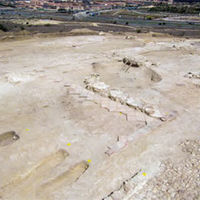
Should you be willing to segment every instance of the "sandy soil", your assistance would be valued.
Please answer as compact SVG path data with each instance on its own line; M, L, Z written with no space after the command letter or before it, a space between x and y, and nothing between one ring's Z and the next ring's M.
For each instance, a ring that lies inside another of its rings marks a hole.
M98 200L103 199L120 200L143 199L149 188L152 189L151 180L155 185L158 178L162 176L163 162L175 163L180 162L190 156L181 149L179 144L187 140L199 140L200 90L200 79L185 77L188 72L200 73L200 39L181 39L169 37L153 37L149 34L131 35L115 35L108 34L60 37L56 38L34 38L22 41L0 42L0 161L1 165L0 176L0 199L11 200L42 200L46 199L73 200ZM84 78L94 73L99 74L100 80L106 84L125 93L142 104L149 105L157 109L165 116L170 116L164 121L150 116L146 113L115 101L85 88ZM140 68L128 67L122 61L123 57L134 59L140 64ZM180 199L167 195L162 193L162 199ZM158 199L155 194L148 194L146 199ZM199 188L195 186L196 195L193 199L198 197ZM194 164L195 170L199 173L199 165ZM182 173L190 173L185 168ZM199 154L197 154L196 161L199 162ZM160 79L154 77L156 73ZM196 182L195 175L192 182ZM187 190L189 186L182 189ZM177 192L176 187L173 194ZM176 176L173 171L172 176Z

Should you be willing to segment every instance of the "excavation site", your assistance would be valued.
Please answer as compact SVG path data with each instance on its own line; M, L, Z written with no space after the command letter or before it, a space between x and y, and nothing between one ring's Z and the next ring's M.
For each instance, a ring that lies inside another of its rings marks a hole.
M180 37L164 33L149 31L135 32L129 27L126 32L123 25L103 25L98 23L82 24L82 28L78 29L74 21L74 28L66 33L35 33L31 34L24 31L17 33L0 33L0 164L0 200L200 200L200 39L196 37ZM64 23L62 27L73 26Z

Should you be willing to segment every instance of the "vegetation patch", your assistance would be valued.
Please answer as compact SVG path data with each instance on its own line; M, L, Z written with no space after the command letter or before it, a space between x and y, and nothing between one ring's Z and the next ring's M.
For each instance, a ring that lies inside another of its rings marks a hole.
M4 31L2 32L7 32L8 30L8 29L4 24L0 24L0 30Z
M177 4L173 5L162 3L157 3L153 5L155 6L148 9L148 10L152 12L158 11L159 12L169 12L173 13L190 14L199 14L200 12L200 3L193 5L181 5L183 4L179 5L180 4L176 5Z

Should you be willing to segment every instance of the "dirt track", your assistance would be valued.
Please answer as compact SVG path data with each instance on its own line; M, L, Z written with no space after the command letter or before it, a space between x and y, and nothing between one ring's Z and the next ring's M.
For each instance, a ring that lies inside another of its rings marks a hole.
M200 72L200 41L196 39L184 39L168 37L154 37L150 34L132 34L116 35L102 33L98 35L74 36L51 38L37 38L21 41L2 42L0 46L0 133L14 130L19 138L13 140L13 132L0 137L0 160L1 164L0 179L0 199L21 200L39 200L50 199L89 200L112 199L116 200L135 199L142 199L151 182L162 175L162 163L168 160L172 163L181 162L190 155L182 151L179 144L187 139L194 139L199 140L200 90L200 79L189 78L184 76L190 72ZM151 116L146 113L115 101L85 88L84 79L94 73L99 75L100 81L127 94L142 105L147 105L159 110L165 116L170 116L165 122ZM134 59L141 64L139 68L127 67L122 61L125 56ZM160 78L155 81L153 74L158 74ZM199 153L195 158L199 163ZM120 191L125 182L126 188ZM198 174L199 167L195 165ZM198 198L199 191L196 187ZM154 199L151 195L148 199ZM173 195L168 199L174 199ZM165 195L161 198L165 199Z

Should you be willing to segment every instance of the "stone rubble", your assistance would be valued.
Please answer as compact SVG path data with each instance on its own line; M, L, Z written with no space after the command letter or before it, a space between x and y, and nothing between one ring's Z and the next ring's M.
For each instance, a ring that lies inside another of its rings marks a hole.
M133 67L137 67L137 68L141 66L137 63L139 62L134 61L136 60L130 59L125 57L124 59L123 57L123 63L126 65Z
M111 88L103 82L100 81L100 77L99 74L91 74L90 76L85 78L84 82L86 86L86 89L96 92L101 95L109 98L112 100L128 106L141 111L142 112L143 112L151 117L159 119L162 121L166 121L167 119L167 117L162 114L161 113L155 106L149 105L136 100L132 97L129 97L129 95L124 93L121 91L117 89L113 89Z
M186 140L180 144L184 153L186 153L186 157L180 161L174 162L167 160L162 163L161 168L161 173L157 176L151 179L145 184L143 188L131 197L131 199L146 200L152 199L153 200L161 199L164 200L200 200L200 140Z
M182 151L186 154L185 158L180 161L173 162L169 159L162 162L160 167L161 171L157 176L148 180L140 190L133 192L137 185L134 178L139 172L131 178L123 182L122 186L118 189L112 192L105 198L102 200L121 200L130 199L145 200L156 200L160 199L165 200L199 200L200 196L200 140L186 140L180 144ZM132 193L131 197L127 194Z
M183 76L190 79L200 79L200 72L189 72L185 75Z

